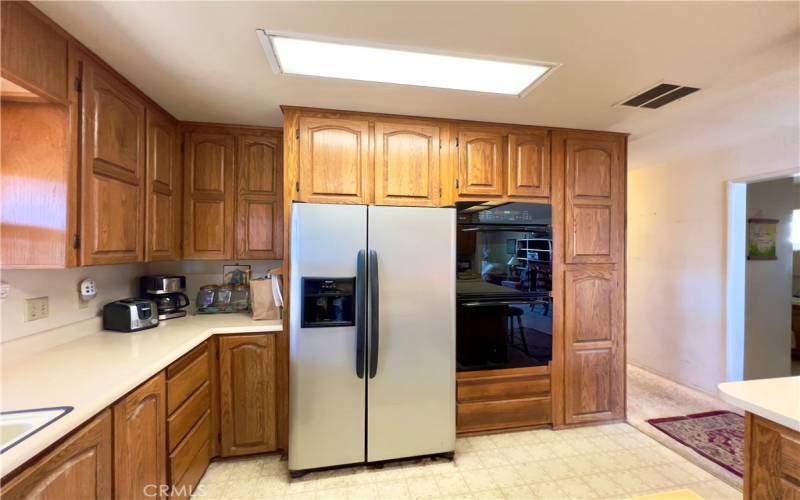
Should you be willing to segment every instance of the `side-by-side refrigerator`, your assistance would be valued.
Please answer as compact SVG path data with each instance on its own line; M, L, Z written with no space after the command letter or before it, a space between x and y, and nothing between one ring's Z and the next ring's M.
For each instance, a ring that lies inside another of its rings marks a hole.
M292 211L291 246L289 471L295 472L338 465L383 461L408 457L453 453L455 446L455 243L456 220L454 209L293 203Z

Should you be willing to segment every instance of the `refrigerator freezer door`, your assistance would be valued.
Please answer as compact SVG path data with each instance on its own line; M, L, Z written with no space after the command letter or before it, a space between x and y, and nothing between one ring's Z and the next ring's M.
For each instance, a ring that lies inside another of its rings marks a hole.
M456 218L454 209L370 206L368 219L369 233L369 248L377 257L379 297L378 312L379 323L377 359L368 360L368 365L376 369L367 382L367 458L369 462L454 451L455 444L455 267Z
M365 424L365 379L358 376L356 369L357 349L356 326L311 328L301 328L302 297L301 278L356 278L358 253L367 247L367 207L359 205L332 205L294 204L292 211L292 230L290 326L290 385L289 469L293 471L359 462L364 462ZM356 294L366 292L357 289Z

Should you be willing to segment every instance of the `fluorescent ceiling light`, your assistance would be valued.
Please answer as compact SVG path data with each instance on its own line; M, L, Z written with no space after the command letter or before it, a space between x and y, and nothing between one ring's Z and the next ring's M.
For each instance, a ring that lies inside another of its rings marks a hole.
M271 33L261 30L257 30L263 46L274 70L279 73L441 88L521 96L558 65L551 63L506 61L427 53L309 39L296 36Z

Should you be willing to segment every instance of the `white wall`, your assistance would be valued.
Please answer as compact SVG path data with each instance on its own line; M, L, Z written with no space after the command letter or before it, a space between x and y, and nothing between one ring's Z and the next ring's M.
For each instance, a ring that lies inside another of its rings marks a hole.
M134 296L138 293L137 277L144 273L145 264L130 264L126 265L100 266L60 270L4 270L0 275L0 279L10 286L9 296L0 303L0 342L4 342L88 319L97 316L101 313L103 305L113 300ZM49 318L25 323L25 298L49 297ZM79 300L78 285L83 278L92 278L96 281L98 296L82 308Z
M791 215L794 204L794 181L790 178L779 180L747 184L747 218L779 219L777 237L777 260L748 260L746 264L745 353L745 379L778 377L791 375L790 351L791 347L791 308L793 253L790 238Z

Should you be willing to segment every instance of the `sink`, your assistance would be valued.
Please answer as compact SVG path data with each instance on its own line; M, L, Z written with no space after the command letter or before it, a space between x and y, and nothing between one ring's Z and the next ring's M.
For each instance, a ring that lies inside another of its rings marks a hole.
M50 408L46 408L0 412L0 453L3 453L21 442L71 411L73 407L54 407Z

